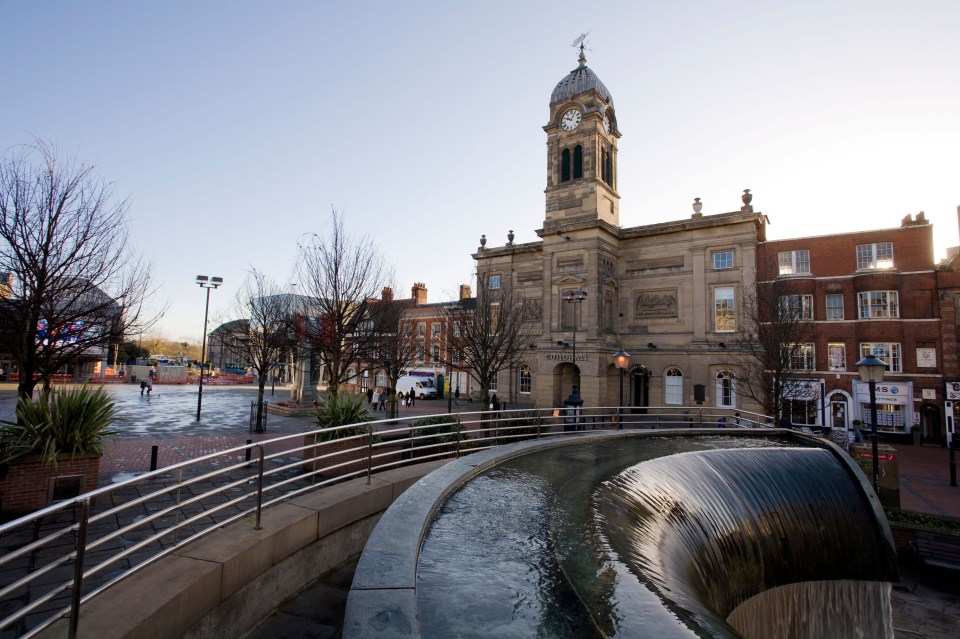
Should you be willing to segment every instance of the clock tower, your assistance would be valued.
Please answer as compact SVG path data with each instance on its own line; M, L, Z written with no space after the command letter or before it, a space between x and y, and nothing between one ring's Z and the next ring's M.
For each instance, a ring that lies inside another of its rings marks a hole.
M620 137L611 94L588 66L581 43L578 66L557 84L551 96L549 122L543 127L548 137L548 178L546 190L546 211L544 229L584 221L601 220L619 227L619 196L617 190L617 141Z

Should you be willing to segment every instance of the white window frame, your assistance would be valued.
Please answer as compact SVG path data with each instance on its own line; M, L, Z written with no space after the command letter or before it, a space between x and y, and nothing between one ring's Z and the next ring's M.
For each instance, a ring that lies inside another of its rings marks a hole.
M858 315L859 319L895 319L899 318L899 296L897 291L885 290L880 291L866 291L858 293Z
M426 324L422 322L417 324L417 336L420 338L424 338L426 334Z
M497 290L501 288L501 275L488 275L488 290Z
M856 249L857 267L858 270L878 269L886 269L893 268L894 264L893 242L879 242L877 243L857 245Z
M713 258L713 270L728 270L734 267L734 250L722 250L720 251L715 251L712 256Z
M441 360L440 355L440 345L432 345L432 361L438 364Z
M736 380L730 371L722 370L717 373L715 379L716 383L715 402L717 407L726 408L736 408Z
M387 384L387 375L386 371L380 370L375 373L375 385L380 388L386 388Z
M861 358L873 354L887 364L887 372L896 373L902 372L903 368L902 349L900 343L865 342L860 344Z
M828 370L833 371L846 371L846 352L844 343L828 343Z
M422 344L418 344L416 352L416 361L423 363L425 356L425 346Z
M518 371L518 392L521 394L527 395L531 393L532 389L532 372L530 366L521 366Z
M671 367L664 373L664 403L667 405L683 405L683 373L679 368Z
M714 326L715 332L722 333L730 333L736 331L736 316L735 287L716 287L714 290Z
M842 320L844 319L844 297L842 293L830 293L825 295L825 305L826 319L831 321ZM839 305L831 305L831 300L835 301L839 300ZM837 315L837 311L839 311L839 315Z
M812 294L792 294L779 297L779 301L781 314L781 318L787 321L812 320L814 315L813 306L814 300Z
M778 252L778 271L780 275L788 276L791 275L808 275L811 273L810 266L810 254L809 249L797 249L797 250Z
M788 362L789 370L815 370L815 343L799 343L790 346L790 356Z
M441 327L439 322L431 322L431 335L432 339L436 339L440 337Z
M497 392L498 388L498 375L494 373L491 377L489 381L488 392Z

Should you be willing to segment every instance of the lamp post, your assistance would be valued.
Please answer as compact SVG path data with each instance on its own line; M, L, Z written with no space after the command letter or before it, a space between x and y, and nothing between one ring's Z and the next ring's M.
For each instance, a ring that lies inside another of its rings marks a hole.
M886 364L874 355L868 355L856 363L861 381L866 382L869 388L871 415L872 471L874 488L878 496L880 492L879 475L879 458L878 453L877 430L876 384L883 381Z
M201 370L199 384L197 415L196 420L200 421L201 415L203 383L205 364L205 352L210 294L210 289L215 289L222 285L223 281L222 277L209 277L205 275L198 275L195 281L202 289L206 289L206 296L205 311L203 327L201 365Z
M576 304L573 314L573 328L572 355L573 371L572 392L565 402L565 405L577 409L584 404L579 392L577 373L576 354L576 345L577 315L581 304L587 297L587 292L583 290L576 290L563 292L563 298L566 303Z
M618 430L622 430L622 426L623 388L623 384L625 371L629 365L630 361L630 355L624 351L622 348L612 355L615 365L619 371L619 398L617 420Z

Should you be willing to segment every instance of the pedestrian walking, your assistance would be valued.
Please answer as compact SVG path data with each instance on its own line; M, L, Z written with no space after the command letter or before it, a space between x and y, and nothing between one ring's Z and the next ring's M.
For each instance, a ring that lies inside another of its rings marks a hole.
M381 394L379 387L375 390L371 390L371 393L369 402L373 409L376 410L380 404L380 400Z
M387 397L388 393L386 389L384 389L380 391L379 400L379 410L384 411L386 410L386 405Z
M372 387L368 388L367 387L366 393L368 404L368 406L372 406L373 402L373 396L374 392Z
M454 396L455 405L459 407L460 390L458 385L455 391Z
M415 405L415 392L414 388L411 387L411 388L408 395L409 403L411 407Z

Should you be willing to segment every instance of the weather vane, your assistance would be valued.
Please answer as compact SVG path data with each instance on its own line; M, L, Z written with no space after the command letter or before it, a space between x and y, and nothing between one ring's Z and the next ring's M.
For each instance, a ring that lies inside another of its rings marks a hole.
M590 32L586 32L581 34L580 36L575 39L571 45L572 48L577 48L578 46L581 50L581 54L585 48L585 42Z

